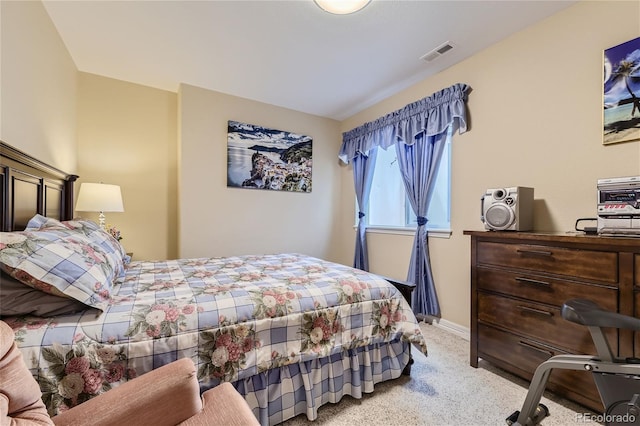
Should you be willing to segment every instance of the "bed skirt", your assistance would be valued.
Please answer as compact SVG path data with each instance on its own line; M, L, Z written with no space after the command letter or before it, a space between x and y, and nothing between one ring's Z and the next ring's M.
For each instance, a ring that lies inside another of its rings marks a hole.
M337 403L346 395L360 399L364 393L373 393L375 384L400 377L410 358L410 343L397 340L387 344L377 344L344 351L333 355L273 369L232 383L245 398L262 426L275 425L301 414L305 414L309 420L316 420L319 406L329 403Z

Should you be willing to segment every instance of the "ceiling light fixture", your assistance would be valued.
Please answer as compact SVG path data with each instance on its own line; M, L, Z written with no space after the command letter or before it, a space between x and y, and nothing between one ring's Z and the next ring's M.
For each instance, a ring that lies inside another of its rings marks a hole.
M313 0L319 7L327 12L334 14L341 14L339 15L350 14L356 12L362 9L369 4L371 0Z

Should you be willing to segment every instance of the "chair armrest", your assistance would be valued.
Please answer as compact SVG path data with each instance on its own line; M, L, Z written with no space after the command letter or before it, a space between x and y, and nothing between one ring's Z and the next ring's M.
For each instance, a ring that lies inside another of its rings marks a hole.
M24 362L22 354L14 342L14 331L5 323L0 320L0 424L33 425L52 425L51 421L41 398L42 394L38 385Z
M202 394L203 404L203 411L181 423L180 426L199 426L214 425L237 426L260 426L260 425L246 401L240 393L228 382L223 382L217 386L208 390Z
M53 421L57 426L68 425L86 425L88 421L94 426L119 425L152 424L157 426L166 425L175 425L201 411L202 407L195 367L192 360L188 358L183 358L142 375L130 381L124 383L106 392L54 417Z

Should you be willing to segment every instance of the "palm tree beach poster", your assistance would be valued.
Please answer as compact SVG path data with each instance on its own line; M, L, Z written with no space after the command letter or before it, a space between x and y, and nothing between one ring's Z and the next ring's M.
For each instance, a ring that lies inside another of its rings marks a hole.
M604 59L603 138L603 143L608 144L640 140L640 37L605 50Z

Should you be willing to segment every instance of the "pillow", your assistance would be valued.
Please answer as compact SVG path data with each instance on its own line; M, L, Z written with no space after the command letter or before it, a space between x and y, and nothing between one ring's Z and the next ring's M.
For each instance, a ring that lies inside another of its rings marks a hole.
M71 298L104 311L111 296L111 285L117 273L107 260L98 246L82 233L56 230L43 231L0 232L0 268L19 281L41 291L58 296Z
M99 225L92 221L80 218L63 222L37 214L29 221L25 230L29 231L36 230L56 230L72 232L79 232L85 235L102 249L107 259L116 271L116 277L124 276L124 265L129 263L130 259L122 245L106 231L102 229Z
M8 316L33 315L44 317L48 317L62 315L66 315L81 312L90 308L77 300L64 297L57 296L37 290L17 280L4 272L0 271L0 318Z

